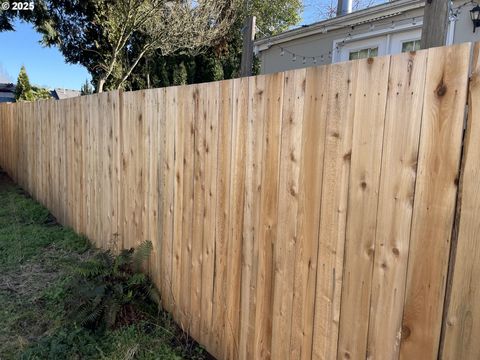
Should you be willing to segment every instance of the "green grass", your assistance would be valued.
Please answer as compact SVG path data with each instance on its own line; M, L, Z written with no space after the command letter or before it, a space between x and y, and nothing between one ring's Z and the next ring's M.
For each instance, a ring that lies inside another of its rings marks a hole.
M70 292L72 281L75 281L75 270L79 264L92 258L95 254L87 239L57 224L48 211L13 184L0 171L0 354L1 359L209 359L209 355L181 331L167 314L161 311L146 313L138 322L119 328L102 330L85 328L74 322L66 304L71 303L75 295Z

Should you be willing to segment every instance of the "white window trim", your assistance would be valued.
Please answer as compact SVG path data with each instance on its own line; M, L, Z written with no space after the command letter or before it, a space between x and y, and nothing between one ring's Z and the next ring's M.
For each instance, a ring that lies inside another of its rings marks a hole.
M447 34L446 45L452 45L454 41L455 29L455 22L457 22L453 19L450 19L448 25Z
M407 30L412 30L417 29L422 27L424 21L418 21L415 25L411 23L408 24L398 25L393 29L392 28L388 28L371 31L364 33L352 35L349 40L345 40L345 44L356 41L360 40L364 40L375 37L383 35L388 35ZM332 63L334 63L342 61L340 51L337 51L337 45L341 43L344 39L337 39L333 41L332 56ZM390 37L389 36L387 40L388 42ZM380 57L384 54L379 54ZM374 46L374 43L371 44Z
M354 48L349 49L349 54L363 50L370 49L368 50L374 49L376 48L378 53L379 49L380 51L380 46L376 44L372 44L372 45L363 46L359 46Z
M419 39L417 36L416 38L412 38L402 39L401 42L402 50L403 48L403 44L409 42L418 42L422 39Z

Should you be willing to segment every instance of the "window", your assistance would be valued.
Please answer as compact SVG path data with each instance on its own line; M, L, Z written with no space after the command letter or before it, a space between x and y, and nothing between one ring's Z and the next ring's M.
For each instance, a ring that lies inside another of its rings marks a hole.
M420 50L420 40L414 40L412 41L407 41L402 43L402 52L415 51Z
M349 56L349 60L364 59L364 58L375 57L378 55L378 47L373 47L375 48L366 48L358 50L352 51L350 51Z

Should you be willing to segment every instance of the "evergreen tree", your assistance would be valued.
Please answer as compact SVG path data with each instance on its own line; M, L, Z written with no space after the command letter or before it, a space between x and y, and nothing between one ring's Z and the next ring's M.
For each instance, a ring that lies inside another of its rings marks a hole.
M88 81L88 79L86 79L84 84L82 85L81 90L81 95L88 95L93 94L93 88Z
M125 89L132 90L145 89L148 83L150 88L155 88L173 85L184 84L184 75L182 65L186 68L188 84L214 81L239 77L242 51L242 32L245 16L254 14L257 18L258 37L275 34L284 31L298 23L301 19L300 15L303 1L299 0L249 0L247 8L242 11L228 33L219 41L206 48L199 53L186 50L182 50L166 56L160 51L156 51L149 54L138 64L129 80L125 84ZM253 73L258 74L260 70L260 60L255 56L254 61Z
M32 93L32 88L30 84L28 76L26 71L25 66L22 65L18 76L15 93L16 100L19 101L23 100L26 101L31 101Z
M176 85L183 85L187 84L188 76L187 70L185 65L183 61L174 68L173 75L173 84Z
M40 99L47 99L51 98L51 94L49 90L45 88L31 85L29 80L28 75L24 66L22 66L18 76L16 85L15 94L16 101L34 101Z

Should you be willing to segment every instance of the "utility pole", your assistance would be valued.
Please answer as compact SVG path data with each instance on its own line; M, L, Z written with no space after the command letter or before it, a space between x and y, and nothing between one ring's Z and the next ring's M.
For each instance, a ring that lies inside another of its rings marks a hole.
M243 31L243 45L241 63L241 77L250 76L252 75L253 63L253 50L256 28L256 20L255 16L247 16L245 24Z
M442 46L446 44L448 22L449 4L450 0L426 0L424 10L423 24L421 41L420 45L423 50L428 48Z

